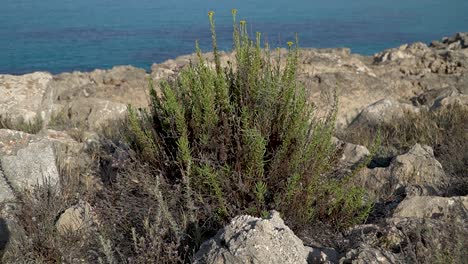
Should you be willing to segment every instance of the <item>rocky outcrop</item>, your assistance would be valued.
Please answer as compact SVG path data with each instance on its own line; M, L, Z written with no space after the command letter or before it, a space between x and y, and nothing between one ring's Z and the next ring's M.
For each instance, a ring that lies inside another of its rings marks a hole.
M366 115L372 108L379 107L386 112L400 115L401 110L418 111L411 104L431 107L435 104L468 103L464 95L468 86L468 50L466 46L466 33L459 33L454 36L443 40L440 44L428 46L422 43L403 45L398 48L386 50L377 54L373 58L350 53L350 49L302 49L300 56L299 77L309 89L311 100L317 105L319 110L325 110L333 99L333 92L337 93L340 99L337 120L337 128L344 128L355 121L356 117ZM198 58L194 54L183 56L158 64L153 64L150 75L143 70L129 66L120 66L107 70L97 70L87 73L81 72L65 73L53 76L47 73L36 73L20 76L0 75L0 116L9 115L31 121L37 114L45 120L45 125L60 113L62 117L69 117L69 124L84 123L92 130L111 120L121 117L118 113L124 110L129 103L138 107L147 106L147 78L151 77L157 86L161 80L173 77L191 61L196 62ZM223 65L235 61L233 53L221 53L221 61ZM432 101L435 91L451 90L450 96L440 94ZM203 55L208 64L213 64L213 53L208 53ZM109 115L109 108L114 114Z
M395 194L397 190L401 190L405 191L407 195L416 194L443 194L448 184L447 176L444 171L441 164L435 159L433 151L429 146L423 146L417 143L407 153L395 157L391 161L388 167L367 168L360 174L356 180L357 183L363 186L377 199L382 199L386 200Z
M97 221L96 217L90 204L84 201L80 200L77 204L65 210L59 217L55 225L57 229L57 231L63 234L89 231L92 227Z
M18 189L30 188L35 185L48 182L52 185L58 184L59 178L58 170L56 166L56 160L53 143L48 139L35 136L21 132L1 129L0 132L0 161L3 174L7 181L13 188Z
M401 103L394 99L383 99L365 108L357 117L351 125L353 126L376 127L380 125L390 125L396 121L403 118L408 114L414 114L419 112L418 108L410 104L406 103Z
M26 121L33 121L37 115L42 116L46 114L42 112L42 102L47 92L49 84L53 78L52 74L41 72L34 72L36 73L27 74L22 76L4 75L0 75L0 118L10 118L14 120L20 119Z
M301 240L285 225L278 212L272 211L268 219L262 219L244 215L234 218L228 226L218 232L215 237L203 243L200 249L196 254L194 263L205 264L240 263L306 263L310 251L303 245Z
M33 186L47 184L53 187L59 184L60 180L60 170L71 170L75 167L80 166L87 166L91 160L86 155L82 155L84 143L79 143L70 137L67 133L59 131L47 130L39 135L28 134L23 132L4 129L0 129L0 177L0 201L4 201L14 199L14 192L32 188Z
M468 234L467 209L467 197L454 197L448 198L431 196L409 197L401 202L394 211L392 216L375 224L356 226L346 233L351 249L340 259L340 263L411 263L415 262L422 263L462 263L468 255L465 249L468 245L466 238Z
M468 207L468 197L446 197L428 196L424 197L418 196L410 197L401 202L395 210L392 217L407 218L428 218L432 219L445 218L447 219L451 217L458 220L465 221L468 219L467 211Z

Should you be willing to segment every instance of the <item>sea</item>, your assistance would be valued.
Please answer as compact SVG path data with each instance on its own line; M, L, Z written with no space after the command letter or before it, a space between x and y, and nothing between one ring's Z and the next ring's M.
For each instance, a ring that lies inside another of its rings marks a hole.
M246 20L250 34L262 31L262 36L270 45L283 47L298 34L300 47L349 47L352 52L368 55L406 43L419 41L427 43L463 31L468 31L468 0L0 0L0 74L22 74L37 71L56 73L68 71L88 71L98 68L106 69L118 65L132 65L149 70L152 64L194 52L195 41L199 40L202 50L209 51L211 38L208 17L208 11L214 11L219 47L224 50L232 49L232 9L238 9L237 19Z

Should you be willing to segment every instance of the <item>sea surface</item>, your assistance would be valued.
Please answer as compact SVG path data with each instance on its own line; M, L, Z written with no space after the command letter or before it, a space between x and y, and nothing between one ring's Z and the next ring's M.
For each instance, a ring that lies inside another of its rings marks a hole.
M468 0L189 0L0 0L0 73L20 74L36 71L48 71L54 73L77 70L88 71L97 68L109 68L115 65L132 65L149 69L152 64L194 51L194 43L197 38L203 49L208 50L210 43L210 34L207 14L209 10L215 11L218 39L221 48L228 51L232 45L232 31L231 8L238 8L238 18L247 20L250 32L261 31L271 46L286 46L286 42L294 38L294 32L298 33L301 47L349 47L355 53L370 54L405 43L419 41L428 42L462 31L468 31Z

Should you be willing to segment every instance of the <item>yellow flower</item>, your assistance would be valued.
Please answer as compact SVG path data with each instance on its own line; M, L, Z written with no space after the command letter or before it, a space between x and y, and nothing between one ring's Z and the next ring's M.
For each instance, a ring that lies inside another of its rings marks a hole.
M231 10L232 14L232 15L236 15L237 13L237 9L233 9Z
M246 20L240 20L240 24L243 26L247 25L246 24Z
M208 14L209 18L212 18L214 14L214 11L209 11Z
M289 41L288 40L287 44L290 49L294 43L295 42Z

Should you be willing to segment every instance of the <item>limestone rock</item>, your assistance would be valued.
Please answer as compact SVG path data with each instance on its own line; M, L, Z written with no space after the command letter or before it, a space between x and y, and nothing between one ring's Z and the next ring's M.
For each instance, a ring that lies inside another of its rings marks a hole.
M401 46L398 48L390 49L374 55L374 63L378 64L383 63L415 58L417 56L421 56L428 52L432 51L423 43L418 42L408 45L406 44Z
M401 103L396 100L390 99L383 99L369 106L363 110L352 124L354 126L368 126L375 127L379 125L386 124L391 124L397 120L402 118L408 113L418 113L419 109L409 104Z
M52 79L52 75L44 72L37 72L20 76L8 75L0 75L0 117L7 117L16 120L20 119L26 121L33 121L37 115L41 116L43 98L47 91L49 83Z
M68 121L72 124L79 124L87 128L92 131L98 131L103 126L111 122L125 117L127 108L127 106L123 104L106 100L94 98L81 98L71 101L70 103L65 105L65 108L61 110L69 114Z
M96 217L92 210L91 204L83 201L79 201L79 203L65 210L60 216L55 225L57 229L60 233L65 234L69 232L88 231L91 226L96 223Z
M447 176L444 171L441 164L435 159L432 148L416 144L407 153L398 156L393 159L388 167L381 167L370 169L366 168L357 178L357 182L366 188L377 198L381 198L385 199L393 195L399 189L416 185L426 189L420 193L426 193L431 195L444 193L448 183Z
M417 196L404 199L395 210L392 217L409 218L409 217L420 218L433 218L431 219L453 217L465 221L468 219L468 197L449 197L427 196L424 197Z
M194 263L206 263L208 264L223 263L307 263L309 252L300 239L285 225L278 212L272 211L268 219L261 219L245 215L234 218L228 226L218 232L215 237L203 243L200 249L196 254Z
M309 255L307 261L308 264L329 264L338 263L339 255L337 251L335 249L331 248L314 248L306 247L309 251Z
M59 184L59 174L56 165L56 159L54 151L53 143L47 139L15 131L0 129L0 161L4 176L12 187L21 189L25 188L29 188L37 184L42 184L46 181L53 185Z
M64 170L69 171L78 167L87 167L91 161L89 156L83 154L84 144L77 142L66 133L61 131L45 130L40 134L36 135L28 134L23 132L4 129L0 129L0 177L0 202L14 197L12 195L13 191L19 191L23 189L30 189L36 185L41 185L45 183L55 186L59 185L60 179L59 171Z
M393 253L378 248L374 248L366 244L362 244L360 247L351 250L347 252L346 256L341 259L339 263L342 264L350 263L355 264L391 264L398 263L397 258Z
M346 174L353 170L357 166L364 162L368 158L371 153L366 147L342 141L338 139L333 137L332 139L338 150L340 155L338 162L334 167L336 170L342 174Z

